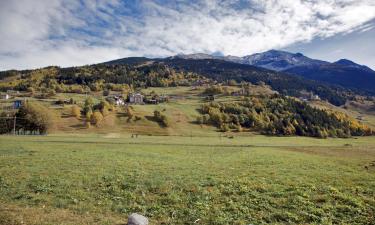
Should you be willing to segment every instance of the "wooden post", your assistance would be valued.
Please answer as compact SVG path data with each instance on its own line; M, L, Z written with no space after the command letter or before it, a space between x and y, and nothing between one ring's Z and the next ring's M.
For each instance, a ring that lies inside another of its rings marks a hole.
M14 135L16 135L16 116L14 116Z

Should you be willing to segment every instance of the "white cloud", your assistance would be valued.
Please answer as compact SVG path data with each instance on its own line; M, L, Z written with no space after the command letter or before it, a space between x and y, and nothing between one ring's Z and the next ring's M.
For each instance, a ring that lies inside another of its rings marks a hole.
M87 64L129 56L165 56L179 53L212 52L234 55L245 55L274 48L282 48L297 42L306 42L318 37L328 37L341 33L354 31L375 17L375 2L371 0L312 0L308 1L296 0L230 0L226 1L214 0L201 0L194 3L188 0L162 1L141 0L130 5L129 1L109 0L85 0L81 2L72 0L16 0L1 0L0 5L0 69L21 68L31 68L52 65L65 66ZM369 29L365 26L362 30Z

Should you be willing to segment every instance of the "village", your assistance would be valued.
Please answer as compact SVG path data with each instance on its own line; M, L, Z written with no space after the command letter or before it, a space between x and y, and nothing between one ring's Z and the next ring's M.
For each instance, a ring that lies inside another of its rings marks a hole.
M262 91L259 86L253 85L237 85L227 86L215 83L213 84L197 80L191 87L191 91L196 92L201 92L203 89L203 93L201 96L202 100L209 101L215 101L215 96L226 95L235 97L238 96L248 96L260 94L273 94L278 93L263 85ZM171 100L177 100L188 96L159 94L155 92L151 92L146 94L141 91L126 93L112 92L106 91L102 93L102 98L111 104L118 107L130 105L149 105L147 104L156 105L162 103L167 103ZM78 103L72 98L61 99L60 97L52 96L46 99L36 96L32 96L28 93L17 91L9 90L6 92L0 93L1 105L1 110L6 112L19 109L25 101L32 100L50 100L55 102L55 105L71 105ZM320 97L312 92L305 91L301 91L300 96L298 99L305 102L314 101L321 101ZM95 96L100 98L101 93L96 93ZM85 98L87 98L87 94L84 94ZM53 100L57 98L60 99Z
M190 88L192 92L202 92L202 98L208 100L214 100L216 95L244 96L248 96L262 94L277 94L278 92L273 90L262 82L256 85L246 82L238 83L234 81L228 81L225 83L219 83L215 81L205 80L198 80L193 82ZM178 99L182 97L189 97L185 96L167 95L154 92L147 92L147 89L140 89L133 92L120 93L122 92L105 90L102 92L94 92L90 93L86 92L85 96L103 97L108 102L117 106L132 105L157 104L167 102L173 98ZM11 102L14 109L18 109L24 100L32 98L36 99L55 99L57 98L56 94L50 95L43 93L35 93L31 94L28 92L23 92L11 90L7 90L6 92L0 92L0 98L2 101ZM319 96L310 91L301 90L298 99L302 101L317 101L321 100ZM70 99L58 99L55 104L74 104Z
M147 95L137 92L134 93L129 93L128 95L120 94L115 94L117 93L106 95L108 96L103 96L105 100L112 104L116 106L137 105L153 104L155 105L161 103L168 102L169 97L165 95L157 95L156 93L152 93ZM25 101L32 100L45 100L47 99L33 98L27 93L23 93L18 91L7 90L9 91L0 94L1 103L1 110L3 111L16 110L20 108ZM53 102L57 105L72 105L78 103L72 99L59 99ZM56 99L53 97L46 100L51 100Z

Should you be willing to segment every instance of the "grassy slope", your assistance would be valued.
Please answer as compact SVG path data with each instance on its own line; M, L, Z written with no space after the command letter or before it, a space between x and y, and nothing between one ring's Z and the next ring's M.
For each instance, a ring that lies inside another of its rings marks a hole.
M126 221L126 216L133 211L147 215L153 224L190 224L200 218L200 224L299 223L346 223L350 224L374 222L375 204L375 167L370 165L375 159L375 139L371 137L355 139L333 139L323 140L308 138L270 138L262 136L226 138L210 137L159 137L141 136L137 139L127 138L109 138L98 134L78 138L58 136L42 137L18 137L4 136L0 137L0 224L19 224L23 221L28 224L116 224Z

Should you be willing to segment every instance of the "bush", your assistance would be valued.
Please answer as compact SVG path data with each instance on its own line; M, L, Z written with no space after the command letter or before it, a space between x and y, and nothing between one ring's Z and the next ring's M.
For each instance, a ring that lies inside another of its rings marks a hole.
M101 112L104 118L106 116L109 114L109 111L107 107L103 107L105 108L101 109L100 113Z
M51 88L48 92L48 97L52 97L56 95L56 91L52 89Z
M164 115L161 115L161 121L160 121L165 127L169 127L170 125L169 121L166 115L162 114Z
M10 133L13 129L14 123L13 115L7 115L9 114L5 112L1 112L3 113L0 113L0 134Z
M142 119L142 117L136 115L135 117L135 121L138 121Z
M102 113L98 111L95 111L91 116L91 124L98 126L100 125L104 118L103 117Z
M73 105L71 108L71 114L72 116L78 118L76 119L80 118L81 112L80 106L79 108L77 105Z
M215 85L211 86L205 89L203 93L203 94L210 95L222 94L224 91L222 87L218 85Z
M91 109L89 109L85 114L86 121L90 121L91 119L91 117L93 113Z
M107 89L103 91L103 96L108 96L110 94L110 90Z
M168 119L166 115L162 114L160 111L156 110L154 112L154 117L155 121L159 122L162 125L166 127L169 127L170 124Z
M130 106L126 106L125 108L125 112L124 112L126 117L129 117L127 118L132 119L134 115L134 112L132 107Z
M228 81L228 85L231 86L237 86L238 84L236 80L231 79L231 80Z
M87 97L89 98L86 98L84 105L83 112L86 116L87 112L94 110L93 109L94 103L92 98L91 97Z
M224 132L228 132L230 129L228 125L229 124L222 124L220 128L220 131Z
M243 130L242 126L241 125L237 125L236 131L238 132L242 132Z
M48 131L53 128L55 118L55 114L45 106L38 103L32 102L24 102L20 109L16 114L17 118L19 118L19 123L18 121L16 130L21 130L33 132L37 132L44 135Z
M104 100L101 101L101 102L93 107L96 110L97 109L101 111L103 115L104 116L108 115L109 112L107 111L112 111L112 106L108 101Z

